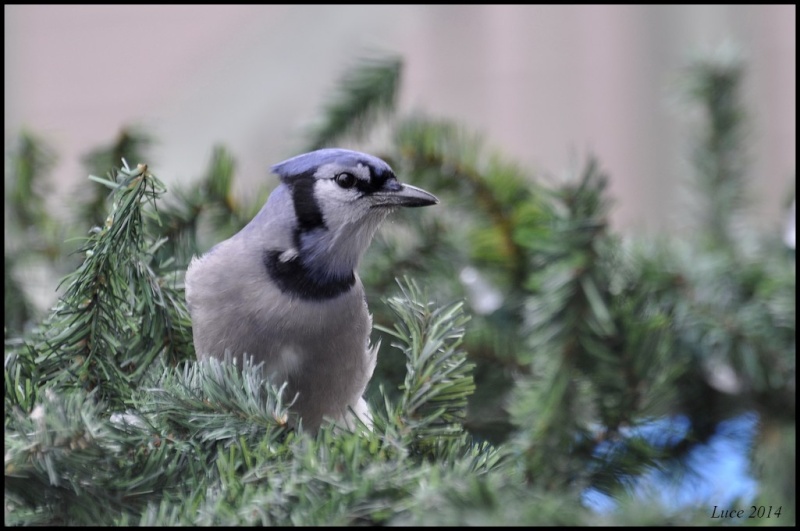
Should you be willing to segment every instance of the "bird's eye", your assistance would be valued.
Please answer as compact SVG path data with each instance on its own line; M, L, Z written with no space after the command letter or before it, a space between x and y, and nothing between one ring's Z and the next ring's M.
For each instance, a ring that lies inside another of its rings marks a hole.
M339 174L335 176L335 182L342 188L347 189L353 187L356 183L356 177L350 173L345 172Z

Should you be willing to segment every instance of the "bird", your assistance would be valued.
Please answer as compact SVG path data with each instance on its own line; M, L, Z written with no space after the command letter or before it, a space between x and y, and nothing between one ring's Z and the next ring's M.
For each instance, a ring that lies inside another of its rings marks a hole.
M285 395L290 400L288 426L316 433L326 419L353 430L357 419L371 429L372 418L363 394L376 366L378 344L370 346L372 317L368 310L364 288L356 269L380 225L390 212L400 207L422 207L440 203L436 196L420 188L400 182L389 164L376 156L341 148L324 148L295 156L270 167L280 181L258 213L242 230L190 262L185 277L186 300L192 323L193 340L198 360L230 356L239 364L249 357L277 387L285 384Z

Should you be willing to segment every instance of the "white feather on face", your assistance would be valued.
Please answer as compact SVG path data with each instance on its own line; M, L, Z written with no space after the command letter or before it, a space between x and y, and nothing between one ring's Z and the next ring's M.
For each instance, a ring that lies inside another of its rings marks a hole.
M302 254L307 265L313 267L318 264L332 275L346 274L356 269L364 253L370 244L376 230L393 208L375 208L371 201L365 200L364 193L356 186L344 188L336 182L336 176L347 172L367 185L371 177L369 168L362 164L348 166L332 163L321 166L314 175L316 179L313 190L316 201L320 208L325 226L302 235L301 240Z

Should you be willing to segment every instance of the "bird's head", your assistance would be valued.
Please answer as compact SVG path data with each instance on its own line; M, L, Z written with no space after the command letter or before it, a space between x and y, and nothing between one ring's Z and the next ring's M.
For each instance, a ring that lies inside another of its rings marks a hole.
M369 245L380 222L396 207L418 207L438 204L438 198L419 188L399 182L390 166L381 159L364 153L343 149L322 149L294 157L273 166L271 170L280 177L282 190L278 193L291 200L295 219L293 225L295 249L290 250L289 257L295 252L301 264L316 276L335 278L352 274Z

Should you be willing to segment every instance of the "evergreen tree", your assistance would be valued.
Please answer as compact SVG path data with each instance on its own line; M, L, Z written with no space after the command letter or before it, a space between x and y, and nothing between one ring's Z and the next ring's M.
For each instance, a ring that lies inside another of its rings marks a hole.
M770 508L753 523L795 524L795 259L778 237L746 229L745 116L737 97L744 64L732 58L697 61L688 72L691 102L706 112L693 155L699 207L692 240L624 241L608 229L607 178L595 159L563 187L547 187L454 122L395 111L403 62L393 57L365 62L349 72L309 137L309 149L368 138L376 127L387 127L392 138L376 152L411 182L432 190L444 201L435 211L383 228L361 270L382 347L368 397L376 420L373 430L326 427L315 437L287 429L283 391L260 379L254 367L195 360L181 277L191 256L242 227L262 205L268 189L246 205L233 200L234 158L218 147L198 187L168 192L146 164L127 165L147 159L147 136L127 129L115 143L86 157L95 166L123 165L86 184L80 226L94 228L85 236L58 302L39 323L12 275L24 254L52 256L62 245L21 246L20 242L52 242L58 232L36 189L51 163L50 149L27 134L13 153L7 175L7 219L18 223L15 238L6 238L5 469L5 523L15 525L243 525L399 524L460 525L712 523L712 504L676 509L636 492L643 479L658 473L660 483L690 481L696 453L742 416L758 420L748 454L760 486L756 500L740 500L739 508ZM589 491L605 493L617 501L615 510L597 514L584 500Z

